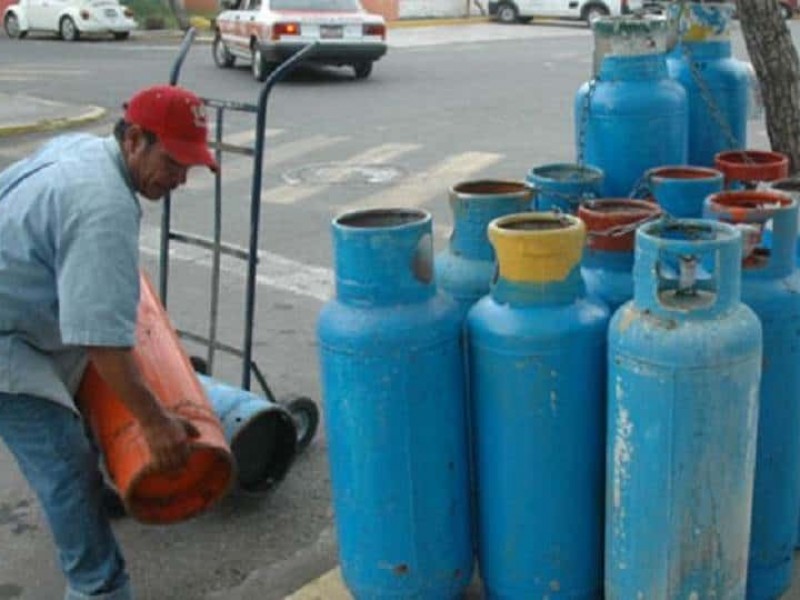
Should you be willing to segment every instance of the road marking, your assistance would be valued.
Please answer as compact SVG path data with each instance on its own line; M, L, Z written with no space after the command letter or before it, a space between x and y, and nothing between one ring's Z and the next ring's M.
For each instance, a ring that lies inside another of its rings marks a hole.
M315 151L321 150L349 139L343 136L335 137L316 135L271 147L265 147L265 169L276 167L282 164ZM254 162L252 157L232 156L228 153L229 158L223 159L222 174L222 180L224 187L232 182L249 180L252 176ZM214 175L206 170L202 175L192 177L184 187L189 190L202 191L214 188ZM226 142L235 143L229 142L230 138L226 138Z
M324 302L330 299L332 295L334 277L331 269L307 264L268 251L259 251L259 260L256 277L257 284L266 286ZM172 242L170 246L170 259L207 267L211 267L211 253L201 248ZM143 226L140 238L140 253L156 258L160 257L160 232L158 228ZM247 277L247 262L222 254L220 264L221 272L243 279Z
M339 213L370 208L415 208L438 197L446 198L448 189L456 182L467 179L471 175L501 161L503 156L499 154L482 152L467 152L449 157L429 170L421 172L386 190L345 205Z
M295 203L330 189L335 184L337 180L333 179L325 185L283 185L276 188L263 190L262 202L287 205ZM340 163L344 165L351 165L384 164L402 155L420 148L420 144L394 143L388 143L370 149L364 152L351 157Z
M340 568L337 567L318 578L306 584L305 586L284 598L284 600L352 600L352 596L346 588L341 578Z

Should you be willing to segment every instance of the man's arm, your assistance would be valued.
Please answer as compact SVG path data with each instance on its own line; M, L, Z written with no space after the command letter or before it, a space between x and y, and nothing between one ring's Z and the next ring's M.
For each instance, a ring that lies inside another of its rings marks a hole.
M189 437L200 435L195 427L188 421L170 413L163 408L146 385L134 360L130 349L110 347L87 347L90 360L102 378L131 413L138 422L152 454L155 469L161 471L175 470L183 466L189 458Z

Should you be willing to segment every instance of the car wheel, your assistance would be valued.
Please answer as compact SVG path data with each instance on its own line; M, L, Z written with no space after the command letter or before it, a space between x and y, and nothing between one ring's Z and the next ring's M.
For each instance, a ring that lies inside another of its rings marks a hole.
M257 44L254 44L251 51L252 57L252 62L251 66L253 77L260 82L264 82L275 66L271 63L267 62Z
M129 38L130 34L129 32L114 32L113 36L115 40L125 40Z
M76 41L80 38L80 33L71 17L66 16L62 18L59 24L59 32L62 39L66 41Z
M601 5L596 4L587 6L584 12L583 19L590 28L594 21L602 17L610 15L608 9Z
M14 13L8 13L4 20L4 28L7 35L10 39L22 39L27 35L27 31L23 31L21 30L18 18Z
M356 79L364 79L368 78L372 71L373 66L372 62L361 62L353 65L354 70Z
M512 4L505 2L498 6L497 15L498 21L505 24L512 24L516 22L519 17L517 8Z
M212 49L213 58L216 65L220 68L228 68L234 66L235 58L230 52L222 40L218 32L213 40Z
M778 6L780 6L782 16L785 20L789 20L793 18L793 12L790 6L782 3Z

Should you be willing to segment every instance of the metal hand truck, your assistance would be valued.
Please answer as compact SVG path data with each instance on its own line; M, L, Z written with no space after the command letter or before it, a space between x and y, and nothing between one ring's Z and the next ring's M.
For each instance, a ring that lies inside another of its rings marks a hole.
M162 304L167 308L169 275L169 252L171 243L176 242L201 248L211 252L211 285L208 329L205 335L178 329L180 337L206 347L205 357L192 356L191 361L196 371L203 375L212 375L217 351L225 352L241 359L241 389L250 392L252 376L256 378L267 400L286 409L291 416L297 431L297 450L304 449L314 437L319 421L319 408L310 398L294 395L279 401L273 393L264 375L252 356L261 199L262 173L265 138L267 99L273 86L317 48L315 43L300 50L274 70L262 85L256 104L200 97L205 106L213 111L216 126L214 138L208 144L214 151L220 170L215 174L214 191L213 237L209 238L173 229L171 223L171 200L169 192L164 198L161 225L159 270L159 291ZM222 240L222 154L227 152L253 157L251 188L249 238L247 248L227 243ZM218 338L217 326L219 305L221 258L223 254L247 262L245 293L244 338L240 348L221 342ZM225 111L235 111L255 115L255 139L253 147L238 146L222 142ZM192 28L185 33L170 75L169 85L177 85L182 65L196 34L196 30Z

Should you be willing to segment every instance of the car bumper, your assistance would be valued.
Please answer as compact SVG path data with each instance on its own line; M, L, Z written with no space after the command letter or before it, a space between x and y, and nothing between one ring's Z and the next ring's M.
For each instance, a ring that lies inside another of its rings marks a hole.
M338 65L360 62L371 62L379 59L387 52L387 45L381 42L365 43L345 43L321 43L308 59L308 62L314 62ZM267 62L282 62L308 45L306 42L278 42L262 46L262 53Z
M81 21L76 24L80 31L87 34L96 33L121 33L130 32L136 28L136 21L121 20L110 22L90 19Z

